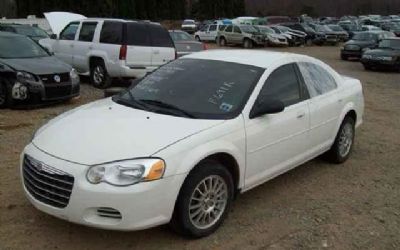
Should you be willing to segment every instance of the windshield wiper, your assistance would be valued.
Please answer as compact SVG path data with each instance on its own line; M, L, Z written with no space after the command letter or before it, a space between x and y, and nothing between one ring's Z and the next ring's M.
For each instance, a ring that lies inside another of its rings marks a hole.
M174 105L166 103L161 101L155 100L149 100L141 99L140 102L152 105L158 107L165 109L163 110L175 111L179 112L182 115L189 118L196 118L194 115ZM173 112L173 114L176 114L176 112Z
M116 96L116 99L114 100L116 103L131 107L136 108L138 108L144 110L152 111L148 106L141 102L135 99L135 98L128 88L126 91L128 93L129 99L129 100L124 99L120 96L122 95Z

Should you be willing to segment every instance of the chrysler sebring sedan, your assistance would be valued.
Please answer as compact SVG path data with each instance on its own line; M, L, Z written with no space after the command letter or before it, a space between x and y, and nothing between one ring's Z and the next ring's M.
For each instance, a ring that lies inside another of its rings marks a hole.
M228 213L235 196L251 189L322 154L335 163L342 163L348 159L354 144L355 130L362 122L364 103L361 84L358 80L340 75L321 61L302 55L261 51L231 50L214 50L188 55L165 65L144 78L120 95L94 102L70 111L50 121L37 131L21 155L21 172L23 187L27 197L35 207L47 213L68 221L94 227L118 230L138 230L168 223L179 233L192 237L201 237L211 234L221 225Z

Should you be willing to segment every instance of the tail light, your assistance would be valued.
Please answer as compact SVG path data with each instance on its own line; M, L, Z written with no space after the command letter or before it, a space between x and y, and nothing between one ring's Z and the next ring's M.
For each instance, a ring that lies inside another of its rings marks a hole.
M208 49L206 44L204 42L203 44L203 50L207 50Z
M119 56L119 60L126 60L127 54L127 45L121 45L120 50Z

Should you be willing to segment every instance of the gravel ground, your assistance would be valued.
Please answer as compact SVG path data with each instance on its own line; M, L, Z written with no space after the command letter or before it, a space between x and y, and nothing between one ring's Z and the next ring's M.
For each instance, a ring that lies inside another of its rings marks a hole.
M321 59L341 73L360 79L363 83L366 102L366 111L364 125L357 131L355 148L349 160L344 165L331 165L320 159L316 159L238 197L226 222L216 233L207 238L196 240L188 240L174 234L165 226L138 232L118 232L99 230L76 225L54 218L35 209L25 198L21 188L18 166L19 154L30 138L34 130L49 119L67 110L102 97L102 92L83 83L81 98L64 104L32 110L0 110L0 221L0 249L95 249L323 249L400 249L400 78L400 74L387 72L383 73L364 71L360 63L339 61L339 47L302 47L274 50L295 52L310 55Z

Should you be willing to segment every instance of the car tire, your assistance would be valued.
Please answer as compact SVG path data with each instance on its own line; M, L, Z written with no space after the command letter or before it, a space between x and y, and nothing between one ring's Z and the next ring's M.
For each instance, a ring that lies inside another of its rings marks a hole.
M9 83L7 80L3 79L0 78L0 109L9 108L13 106L13 100L11 96L11 88Z
M223 37L221 37L217 40L220 40L218 42L219 46L224 47L227 45L226 39Z
M345 55L341 55L341 59L347 61L348 59L349 58Z
M346 116L341 125L338 132L333 145L326 155L329 161L333 163L340 164L346 161L351 153L353 148L355 135L355 121L351 116Z
M201 40L199 36L195 36L195 39L199 42L201 42Z
M371 71L372 69L372 67L368 65L365 64L363 65L365 70L367 71Z
M102 89L106 88L111 85L112 80L109 76L103 60L99 59L97 59L92 62L90 66L90 79L91 83L94 87Z
M313 44L313 43L312 39L308 39L305 41L305 45L308 46L312 46Z
M252 49L254 47L254 43L253 41L249 39L245 39L243 43L244 48L248 49Z
M192 238L198 238L207 236L213 233L220 227L227 215L234 197L234 186L232 177L228 169L216 161L202 161L195 169L190 172L181 188L170 224L171 227L178 233L184 236ZM211 188L206 187L211 184Z

